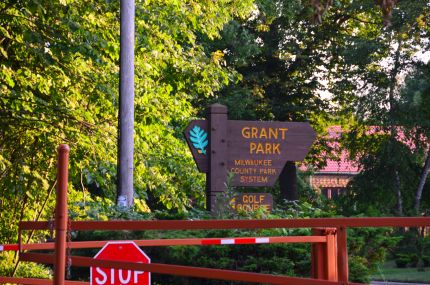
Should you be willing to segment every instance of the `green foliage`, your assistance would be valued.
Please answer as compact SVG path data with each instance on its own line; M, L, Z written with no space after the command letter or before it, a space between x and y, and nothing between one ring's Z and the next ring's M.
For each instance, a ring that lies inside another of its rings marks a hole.
M363 169L353 182L346 197L340 203L344 209L349 208L344 214L365 213L375 215L416 215L414 208L414 200L425 160L428 153L426 121L421 115L426 113L419 104L421 91L426 93L426 84L418 83L425 78L422 62L415 57L416 52L428 51L428 46L420 40L430 32L428 22L422 22L422 18L428 18L430 11L425 1L399 1L392 12L391 26L382 29L378 11L370 6L370 1L365 1L364 5L360 3L351 4L344 22L343 34L332 48L333 58L330 64L336 64L336 68L330 73L329 89L333 96L332 100L338 104L340 115L353 114L357 120L342 138L342 147L348 150L352 159L360 162ZM423 194L423 206L420 212L424 212L427 205ZM406 85L400 78L406 75ZM428 185L423 192L428 191Z
M369 283L370 281L369 277L377 272L379 266L386 260L387 256L395 247L402 238L395 235L392 229L376 228L356 228L348 230L348 245L349 261L350 265L349 269L350 275L350 279L356 282Z
M321 60L324 51L309 43L314 40L310 31L314 29L311 24L303 20L302 12L306 8L304 3L300 1L256 1L256 10L252 17L243 21L238 20L230 22L223 30L221 39L207 46L209 50L224 50L226 64L235 67L242 76L242 80L237 84L224 88L221 94L216 100L228 106L230 119L256 119L289 121L294 120L306 120L314 113L319 113L327 106L326 102L318 97L313 91L324 88L318 81L314 71ZM207 101L198 103L207 105Z
M0 4L1 40L2 53L1 62L1 125L2 151L0 156L1 180L2 198L4 208L26 209L22 215L12 212L18 219L35 217L27 212L27 204L35 205L44 199L55 178L55 149L61 143L69 143L71 147L71 177L74 183L74 188L89 192L93 195L115 199L116 153L116 114L118 106L117 88L118 52L118 3L113 1L92 1L52 2L41 4L36 1L19 2L7 1ZM195 171L191 156L183 142L181 132L194 112L189 102L192 98L211 95L222 86L228 83L231 72L203 52L201 45L196 40L196 35L205 35L211 38L218 37L220 28L233 16L242 17L250 13L251 1L220 1L208 3L200 1L146 1L137 3L136 94L136 183L137 197L146 199L149 191L157 204L166 208L184 210L190 206L189 198L194 197L200 205L203 200L202 176ZM2 217L3 222L11 219Z
M349 259L349 276L350 280L354 280L354 282L358 282L366 284L370 284L370 278L369 280L370 275L372 272L367 266L367 261L365 258L357 256L350 256Z
M347 194L340 199L338 204L342 208L345 215L349 215L355 213L364 213L371 216L390 215L399 215L398 202L396 191L396 187L399 187L403 197L403 208L407 214L413 214L413 199L416 187L416 180L419 175L421 166L414 157L414 154L408 146L401 142L390 139L388 135L380 134L367 135L360 131L350 133L354 138L349 137L350 142L355 144L355 147L361 148L361 157L360 162L364 170L359 173L348 187ZM387 177L394 177L399 174L400 185L396 185L396 179L387 179ZM363 128L362 132L367 132ZM398 169L398 165L403 166ZM373 198L369 200L369 195Z
M51 219L53 214L56 156L56 148L60 143L70 144L70 174L71 184L69 188L70 205L77 219L85 219L88 212L94 217L106 218L96 211L102 206L114 211L113 201L116 197L117 114L118 110L119 2L110 0L40 1L17 1L8 0L0 2L0 243L16 243L17 224L20 220ZM190 119L196 112L189 102L194 98L209 96L236 78L234 72L225 67L215 55L206 53L197 37L217 38L224 24L234 17L244 17L252 11L251 0L226 1L182 1L172 0L150 1L136 2L135 159L135 201L138 211L149 211L148 206L153 209L170 209L184 212L192 206L204 207L204 177L198 173L182 136L182 131Z
M15 275L24 277L33 278L45 278L45 279L49 278L52 273L48 267L41 265L37 265L30 263L26 263L19 266ZM15 252L3 252L0 256L0 276L11 276L15 266L13 262L15 259Z
M390 258L394 260L398 268L413 267L419 271L423 271L425 266L429 266L430 262L428 253L430 249L430 239L424 235L424 230L422 229L417 230L412 228L403 233L399 235L400 241L396 247L393 251Z
M407 266L411 261L411 257L409 255L405 254L397 254L395 260L396 266L399 268L406 268Z

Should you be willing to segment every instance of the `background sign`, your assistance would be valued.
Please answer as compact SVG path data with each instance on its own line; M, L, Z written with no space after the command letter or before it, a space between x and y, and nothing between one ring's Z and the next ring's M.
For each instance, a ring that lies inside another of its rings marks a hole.
M151 281L150 272L116 269L110 268L90 267L90 284L93 285L137 285L135 284L144 285L150 285ZM121 242L108 242L97 254L93 259L101 259L119 261L124 261L144 263L151 263L149 258L133 241L123 241Z
M238 211L242 210L248 212L257 210L263 208L267 212L271 212L273 208L273 198L271 194L267 193L244 193L237 195L232 199L231 204L234 209Z

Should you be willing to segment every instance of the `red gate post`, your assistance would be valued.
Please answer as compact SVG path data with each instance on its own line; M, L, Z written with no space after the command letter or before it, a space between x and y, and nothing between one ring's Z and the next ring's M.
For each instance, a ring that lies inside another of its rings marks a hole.
M338 281L338 274L337 253L337 234L336 229L327 229L327 235L326 252L327 276L327 280L332 281Z
M68 216L67 203L68 173L69 150L70 150L68 145L63 144L58 147L57 183L55 222L55 254L54 275L53 284L58 285L64 285L65 281L66 251L66 236Z
M323 243L314 243L316 244L312 244L311 253L311 277L317 279L327 279L325 278L324 269L324 248L325 244ZM320 228L313 228L312 231L312 235L316 236L320 236L324 235L324 229Z
M348 284L349 277L348 274L348 261L347 240L347 231L345 227L341 226L337 228L337 247L338 251L337 255L338 265L338 281L343 283L341 284Z
M312 235L322 236L326 237L326 243L316 243L312 244L312 249L311 253L312 259L311 266L311 275L313 278L326 280L333 281L337 281L337 257L336 234L336 229L332 228L316 228L312 229Z

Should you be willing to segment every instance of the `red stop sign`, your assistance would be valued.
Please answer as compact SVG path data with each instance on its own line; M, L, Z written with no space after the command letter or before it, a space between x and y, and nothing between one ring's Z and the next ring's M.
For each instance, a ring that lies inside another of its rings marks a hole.
M150 285L151 281L150 272L137 271L124 269L105 268L97 267L90 267L90 285L104 285L102 284L110 285L133 285L137 284L142 285ZM150 263L150 259L133 241L122 241L120 242L108 242L96 255L93 259L101 259L119 261L123 261L143 263Z

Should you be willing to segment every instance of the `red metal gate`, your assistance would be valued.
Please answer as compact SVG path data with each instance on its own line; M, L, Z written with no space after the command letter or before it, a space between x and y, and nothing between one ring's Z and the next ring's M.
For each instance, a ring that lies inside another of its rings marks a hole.
M179 220L149 221L68 221L67 210L68 154L70 149L63 144L59 149L57 201L55 221L56 243L30 244L21 244L21 232L28 230L45 230L50 229L50 222L21 222L19 226L19 243L15 245L0 245L0 249L7 250L19 250L19 261L36 262L47 264L54 264L54 281L49 280L30 278L0 277L0 283L37 284L88 284L87 282L65 281L66 253L66 234L68 224L73 230L83 231L106 230L194 230L217 229L256 229L279 228L312 228L313 236L289 237L263 237L257 242L256 238L183 239L141 240L135 242L141 246L201 245L223 244L223 240L228 244L244 244L269 242L307 242L312 243L312 278L302 278L256 273L154 263L146 264L95 259L79 256L69 256L73 266L89 267L94 266L126 269L173 275L258 283L277 284L318 285L339 284L343 285L354 284L349 282L348 275L347 228L362 227L430 227L430 217L420 217L349 218L293 219L259 220L195 220L191 221ZM89 241L87 242L72 242L67 245L71 248L93 248L102 247L107 241ZM32 253L23 251L37 249L55 249L53 254Z

